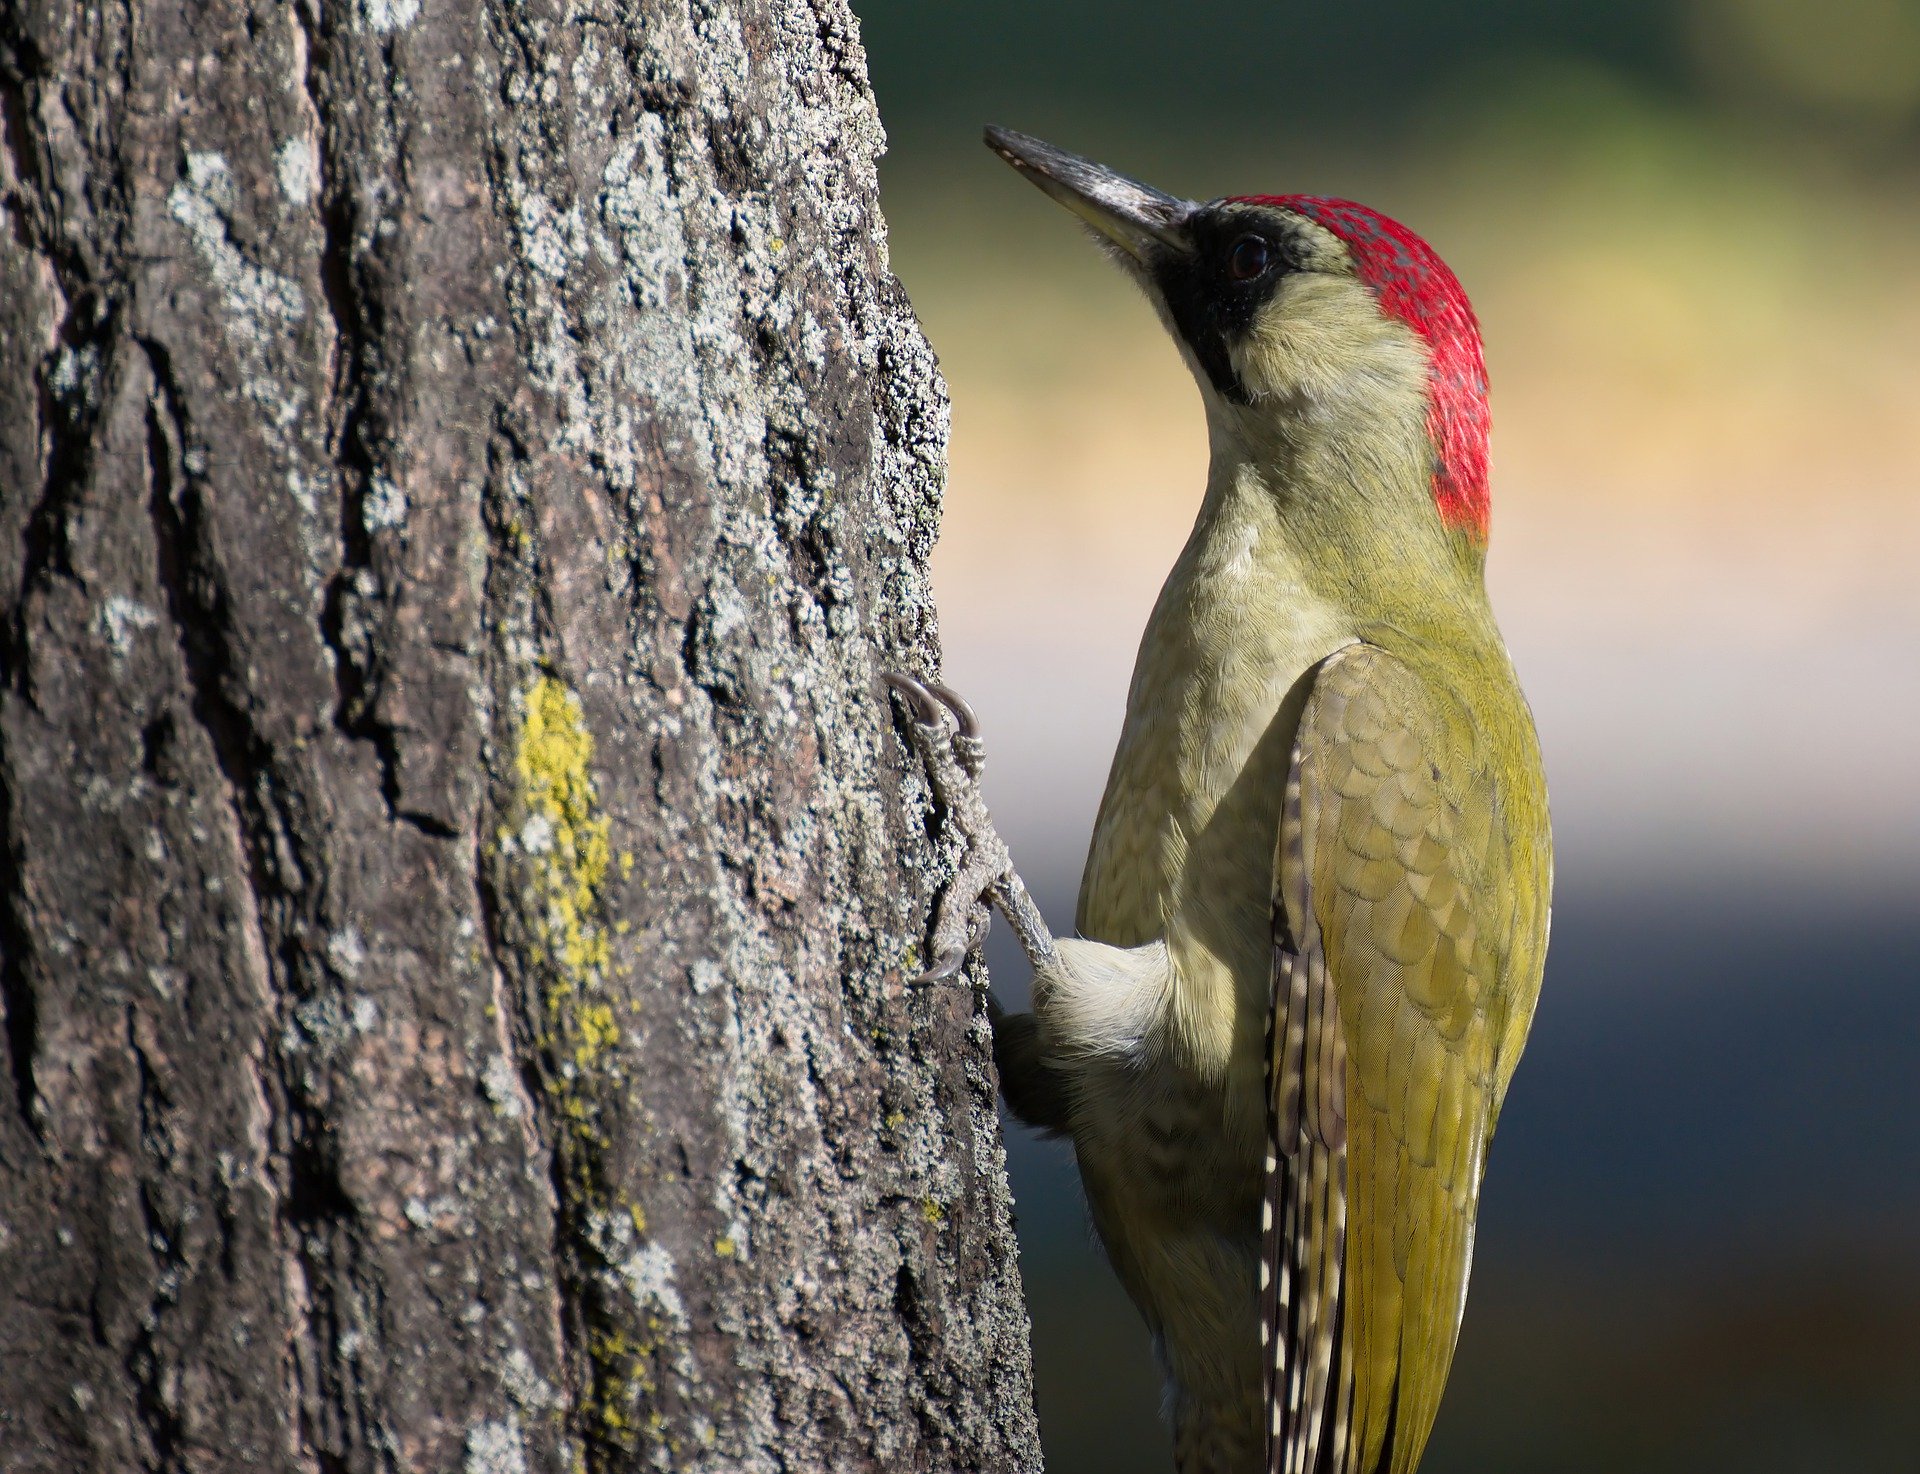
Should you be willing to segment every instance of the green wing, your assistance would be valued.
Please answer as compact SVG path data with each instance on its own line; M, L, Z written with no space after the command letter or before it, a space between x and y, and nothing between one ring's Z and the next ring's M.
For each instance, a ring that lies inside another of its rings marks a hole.
M1547 851L1544 800L1530 722L1505 670L1471 695L1439 690L1395 656L1360 643L1323 661L1300 720L1277 850L1275 999L1269 1067L1271 1126L1262 1281L1270 1415L1269 1466L1277 1474L1411 1474L1429 1433L1451 1360L1463 1305L1485 1148L1533 1008L1544 950Z

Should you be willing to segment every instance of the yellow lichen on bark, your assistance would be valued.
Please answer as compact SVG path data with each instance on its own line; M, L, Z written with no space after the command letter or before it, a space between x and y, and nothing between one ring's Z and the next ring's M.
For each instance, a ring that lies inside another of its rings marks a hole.
M553 1065L544 1077L552 1108L566 1131L564 1166L586 1222L604 1254L645 1237L648 1219L640 1204L608 1186L602 1166L607 1143L592 1080L616 1072L620 1028L605 990L612 975L611 940L616 931L605 916L604 888L612 865L609 819L600 811L592 773L594 742L578 695L557 678L543 673L526 689L515 764L522 818L512 844L527 864L524 906L537 946L533 957L545 978L544 1038ZM588 1441L631 1454L641 1433L638 1408L655 1387L652 1359L658 1348L654 1337L636 1339L616 1324L596 1324L588 1335L589 1382L580 1430Z
M593 915L610 863L609 820L596 812L591 770L593 739L577 696L555 677L542 674L529 690L516 764L531 823L522 836L544 893L543 929L546 942L570 982L583 983L606 969L609 954L606 929Z
M515 764L527 817L518 842L531 865L535 893L529 908L547 960L555 973L548 995L549 1009L573 1064L582 1071L593 1068L620 1037L612 1008L604 1002L587 1002L583 996L606 978L610 959L609 931L601 915L602 892L611 862L608 819L597 811L591 768L594 746L578 696L556 677L541 674L528 690Z

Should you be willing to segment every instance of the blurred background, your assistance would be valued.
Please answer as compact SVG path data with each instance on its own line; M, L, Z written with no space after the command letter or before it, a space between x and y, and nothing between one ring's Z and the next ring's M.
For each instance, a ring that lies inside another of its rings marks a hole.
M1059 210L979 146L982 122L1013 125L1187 196L1294 191L1354 196L1406 221L1436 244L1467 284L1486 330L1494 397L1493 595L1542 728L1557 823L1559 882L1547 991L1491 1160L1472 1301L1426 1471L1901 1471L1920 1462L1920 542L1920 0L1376 0L1343 6L863 0L864 41L892 146L883 177L895 258L954 394L952 469L936 571L950 679L981 707L990 741L989 800L1056 929L1070 929L1080 863L1116 734L1136 637L1197 505L1206 455L1196 393L1148 310ZM1093 1246L1069 1152L1012 1128L1010 1141L1049 1467L1056 1474L1169 1468L1145 1337ZM995 977L1018 997L1026 968L997 936Z

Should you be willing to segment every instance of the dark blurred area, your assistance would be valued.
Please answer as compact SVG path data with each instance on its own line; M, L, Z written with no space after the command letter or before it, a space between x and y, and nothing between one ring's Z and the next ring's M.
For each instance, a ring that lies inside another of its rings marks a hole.
M1339 152L1392 154L1437 117L1472 107L1478 96L1520 79L1584 70L1683 104L1704 103L1737 127L1761 124L1842 136L1852 148L1910 149L1920 89L1920 13L1906 0L1617 0L1541 4L1507 0L1375 0L1349 6L1237 5L1211 0L1174 6L1125 0L1038 5L1002 0L951 6L880 0L860 7L864 38L900 176L923 156L972 141L984 120L1004 120L1044 136L1099 136L1152 150L1144 162Z
M1471 1296L1451 1386L1424 1469L1434 1474L1621 1470L1871 1474L1920 1468L1920 493L1920 188L1920 0L1364 4L1299 6L865 2L859 12L891 150L884 174L895 258L954 390L954 467L938 574L950 675L981 706L993 750L988 797L1055 927L1069 928L1080 859L1116 728L1133 641L1192 511L1205 457L1197 406L1155 324L1068 227L978 148L981 123L1006 122L1190 195L1284 189L1354 195L1412 219L1461 269L1486 325L1495 389L1495 598L1543 727L1561 860L1547 991L1491 1157ZM1058 1474L1170 1467L1145 1335L1093 1245L1068 1149L1012 1129L1009 1143L1049 1465ZM989 954L1008 1002L1024 996L1025 964L1001 934Z
M1378 0L1350 6L1164 5L1131 0L1033 5L1014 0L934 6L884 1L862 7L864 33L890 134L901 147L917 147L978 126L979 118L1020 115L1033 130L1125 129L1144 139L1170 132L1169 150L1193 143L1202 128L1228 140L1235 124L1263 129L1263 147L1300 136L1323 143L1334 130L1362 129L1371 143L1387 143L1457 81L1521 58L1577 56L1637 76L1684 82L1689 68L1677 52L1673 6L1653 0L1545 5Z
M1468 1313L1447 1398L1424 1468L1436 1474L1740 1471L1749 1474L1911 1470L1920 1434L1920 1270L1913 1249L1920 1216L1919 925L1887 908L1829 904L1798 916L1708 893L1690 896L1566 898L1557 905L1550 985L1491 1158ZM1169 1466L1157 1382L1137 1316L1113 1283L1087 1228L1068 1148L1010 1127L1009 1146L1050 1470L1161 1470ZM995 937L989 960L1010 1000L1025 966L1012 940ZM1048 914L1069 917L1071 897L1056 896Z

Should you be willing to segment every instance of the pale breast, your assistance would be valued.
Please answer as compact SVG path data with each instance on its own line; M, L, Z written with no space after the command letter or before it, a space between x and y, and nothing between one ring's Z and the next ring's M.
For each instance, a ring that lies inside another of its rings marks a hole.
M1264 1031L1270 964L1270 908L1274 844L1292 737L1304 693L1296 689L1304 672L1345 638L1336 618L1300 593L1284 544L1256 514L1235 518L1229 506L1210 525L1204 518L1165 585L1143 638L1122 731L1082 885L1079 924L1083 935L1126 947L1165 937L1175 975L1166 1027L1169 1045L1207 1076L1224 1069L1236 1053L1255 1059Z

